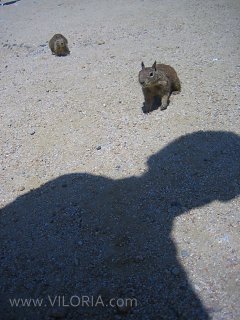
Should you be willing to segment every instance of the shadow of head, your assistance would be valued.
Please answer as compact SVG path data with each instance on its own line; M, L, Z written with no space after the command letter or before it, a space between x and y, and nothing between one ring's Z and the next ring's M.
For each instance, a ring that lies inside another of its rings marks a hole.
M134 314L128 313L125 319L143 319L145 315L152 319L170 319L208 319L208 314L188 281L186 274L177 259L175 245L171 238L172 224L176 216L187 212L188 209L202 206L216 200L225 202L239 195L240 153L240 137L230 132L209 132L192 133L177 139L149 158L147 171L143 176L116 180L89 174L71 174L62 176L18 198L1 210L0 229L2 260L1 274L3 299L2 310L5 318L18 315L27 318L41 319L45 316L46 308L39 309L39 318L36 314L36 309L27 308L15 309L9 307L8 298L40 297L51 297L52 301L56 295L64 295L67 302L72 295L84 295L96 297L101 293L106 301L113 297L135 297L138 301L138 307L134 309ZM114 308L83 307L66 309L74 319L84 316L85 319L113 319Z
M221 201L225 202L239 195L240 189L239 183L240 179L240 138L235 133L216 131L218 132L211 131L203 132L203 131L186 135L175 140L158 153L150 157L147 163L149 168L147 175L147 180L150 176L156 182L155 186L160 186L163 190L170 197L180 200L185 207L196 207L201 206L215 200Z

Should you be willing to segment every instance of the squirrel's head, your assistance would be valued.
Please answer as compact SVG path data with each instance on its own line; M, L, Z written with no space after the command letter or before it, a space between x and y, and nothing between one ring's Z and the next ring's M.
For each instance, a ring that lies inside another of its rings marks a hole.
M56 41L56 45L58 49L61 49L66 48L66 41L65 43L64 39L59 39Z
M58 55L61 56L65 56L70 53L69 49L65 40L63 39L58 39L55 43L55 50L56 50Z
M150 86L151 86L156 82L158 81L158 77L156 65L156 60L152 66L153 67L145 67L144 63L141 64L142 69L139 73L139 82L144 88Z

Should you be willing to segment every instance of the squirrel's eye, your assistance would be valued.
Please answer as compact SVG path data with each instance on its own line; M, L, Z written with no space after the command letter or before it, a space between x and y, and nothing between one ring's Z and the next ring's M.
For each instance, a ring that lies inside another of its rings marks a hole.
M148 75L151 77L153 77L153 72L152 72Z

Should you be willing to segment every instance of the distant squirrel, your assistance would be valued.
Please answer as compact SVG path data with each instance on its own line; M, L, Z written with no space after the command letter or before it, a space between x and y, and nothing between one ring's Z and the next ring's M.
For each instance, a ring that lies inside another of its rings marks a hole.
M66 55L70 54L70 52L68 46L68 42L66 38L61 34L55 34L51 39L49 42L49 46L52 52L52 54L54 54L57 56L66 56Z
M145 112L147 113L153 110L155 98L160 98L160 106L161 110L166 109L169 103L169 98L171 93L176 94L181 91L181 84L176 72L170 65L160 64L156 64L156 60L152 66L153 67L145 67L144 63L141 63L142 69L139 73L139 82L141 85L145 100Z

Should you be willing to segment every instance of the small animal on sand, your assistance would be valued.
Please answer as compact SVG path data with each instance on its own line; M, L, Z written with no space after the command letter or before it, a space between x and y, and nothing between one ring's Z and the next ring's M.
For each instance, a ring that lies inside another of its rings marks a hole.
M170 65L160 64L156 64L156 60L151 67L145 67L144 63L141 63L142 69L139 73L139 83L141 84L144 97L145 101L143 111L146 113L148 113L160 106L160 110L165 110L169 103L169 99L171 94L178 94L181 90L181 84L177 74L175 70Z
M57 56L65 56L69 54L70 54L70 52L68 46L68 42L66 38L61 34L55 34L51 39L49 42L49 46L53 54Z

